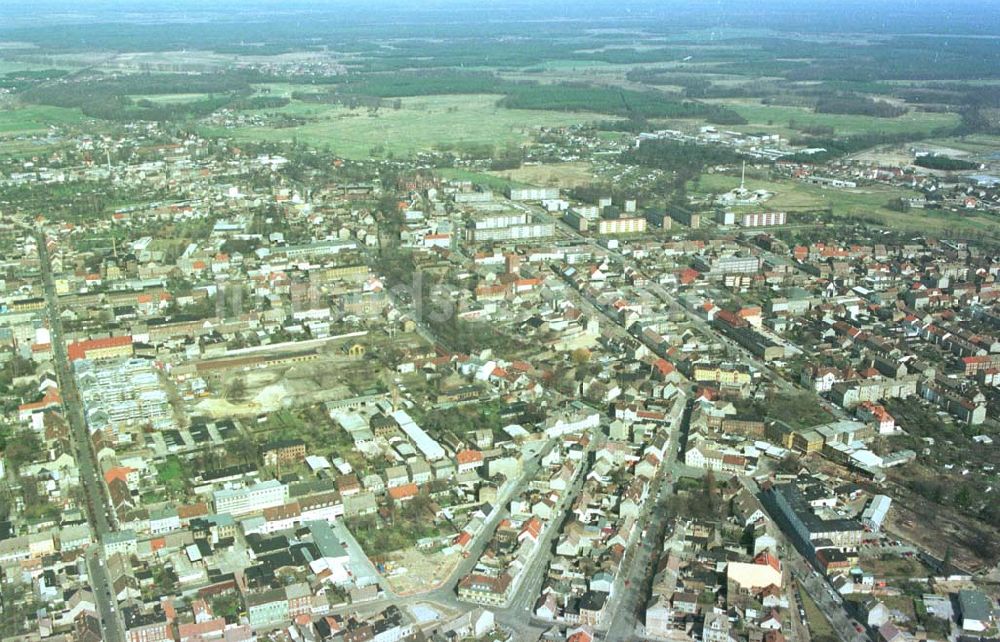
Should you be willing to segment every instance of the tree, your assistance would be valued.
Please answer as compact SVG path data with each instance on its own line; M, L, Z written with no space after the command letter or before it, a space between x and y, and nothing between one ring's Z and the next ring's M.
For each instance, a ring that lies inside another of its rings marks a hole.
M15 470L19 468L24 464L32 462L41 449L41 444L36 434L30 430L23 430L15 435L15 439L8 442L6 450L6 458L11 468Z
M238 616L242 607L240 596L234 591L230 591L216 596L212 599L211 604L212 611L216 617L224 617L228 621L234 621Z
M801 468L801 462L798 455L790 453L780 460L776 468L776 472L784 474L796 474Z
M571 352L571 359L575 366L580 366L589 362L592 356L591 351L585 348L577 348Z
M741 545L747 553L752 553L755 539L755 530L753 526L749 526L744 529L741 540Z
M241 377L237 377L226 387L225 398L230 401L243 399L246 394L246 385L245 380Z

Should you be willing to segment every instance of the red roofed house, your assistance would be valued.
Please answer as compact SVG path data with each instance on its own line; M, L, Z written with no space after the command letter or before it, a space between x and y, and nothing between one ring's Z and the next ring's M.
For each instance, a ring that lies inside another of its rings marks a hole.
M518 542L522 542L526 539L530 539L537 543L541 534L542 524L540 520L536 517L533 517L525 522L517 537Z
M665 359L661 358L657 358L652 364L655 371L660 377L665 377L671 374L675 371L674 365Z
M855 412L860 420L877 424L878 428L880 434L891 434L895 432L895 421L893 416L880 404L869 401L860 403Z
M477 470L482 466L484 459L482 452L475 450L466 449L457 452L455 456L458 474L461 474L465 472Z
M415 497L419 494L419 489L417 485L413 483L409 483L404 485L394 487L389 489L388 494L394 500L402 502L407 501Z
M71 362L82 359L104 359L122 357L129 357L133 355L132 336L124 336L111 337L80 341L71 343L67 347L68 358Z
M456 536L453 542L455 545L463 549L472 541L472 535L465 531Z
M678 280L681 285L688 285L696 281L699 277L700 273L692 268L688 267L681 271L678 275Z
M1000 355L985 355L981 356L968 356L961 359L966 376L973 376L982 370L986 370L991 368L1000 367Z
M781 572L781 562L777 557L768 551L764 550L754 558L754 564L766 565L771 567L777 571Z
M119 466L108 469L104 474L105 482L109 484L115 479L119 479L127 484L128 486L133 488L137 486L139 482L139 471L133 468L124 466Z
M58 410L61 406L62 402L58 390L54 388L49 388L42 399L38 401L20 405L18 410L19 414L19 421L26 422L30 420L35 413L42 413L51 410Z

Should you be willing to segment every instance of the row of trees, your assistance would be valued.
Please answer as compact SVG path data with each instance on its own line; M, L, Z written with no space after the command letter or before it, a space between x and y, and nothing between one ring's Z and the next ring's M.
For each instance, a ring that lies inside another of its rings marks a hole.
M878 100L868 97L851 94L845 95L840 95L824 97L818 100L815 107L816 113L841 114L860 115L881 118L895 118L908 112L907 108L895 105L883 100Z
M914 164L921 167L937 170L952 171L970 170L978 168L978 164L976 163L944 156L932 155L926 155L915 158Z

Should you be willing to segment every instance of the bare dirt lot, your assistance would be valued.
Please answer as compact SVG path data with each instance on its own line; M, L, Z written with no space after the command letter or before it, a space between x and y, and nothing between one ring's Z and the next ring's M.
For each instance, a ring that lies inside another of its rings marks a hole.
M438 587L449 575L461 559L461 555L457 553L445 554L441 552L427 553L414 549L407 549L392 553L388 557L391 564L397 568L405 568L407 572L399 575L387 575L387 580L394 592L400 595L411 595L430 591Z

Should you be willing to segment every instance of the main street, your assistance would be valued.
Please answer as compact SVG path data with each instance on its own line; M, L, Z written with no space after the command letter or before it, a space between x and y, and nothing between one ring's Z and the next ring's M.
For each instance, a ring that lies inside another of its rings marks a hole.
M810 554L799 542L786 536L789 527L782 517L774 514L770 508L765 505L765 509L770 513L780 527L776 533L776 537L783 552L783 563L801 587L816 604L833 628L839 639L845 642L865 642L868 636L856 630L844 605L842 598L809 562ZM758 491L756 484L749 478L741 476L737 479L745 489L756 495Z
M567 514L585 481L589 466L587 459L592 450L600 443L600 435L590 434L590 444L584 452L584 458L571 486L567 489L554 513L554 517L546 525L536 546L535 552L528 565L522 572L508 604L499 617L502 622L509 619L516 621L531 617L534 604L539 596L544 577L553 553L555 542L567 518Z
M615 591L606 607L606 612L610 617L601 628L607 632L605 639L611 642L623 642L633 639L644 615L646 594L654 572L658 546L662 542L669 523L668 512L669 499L673 492L673 468L677 459L681 430L686 420L685 401L679 398L671 412L670 433L665 455L653 484L649 485L651 500L645 504L637 520L636 528L644 533L640 539L634 533L630 541L615 584Z
M91 535L97 543L87 550L87 565L104 632L104 639L113 642L124 641L124 631L116 607L116 600L111 594L111 582L102 556L101 543L106 535L116 530L93 445L84 418L82 405L68 359L58 300L45 235L39 230L36 237L50 332L53 359L63 404L64 415L70 426Z
M732 351L739 354L744 362L766 375L777 388L784 392L794 390L794 386L761 360L748 351L717 331L710 323L691 310L686 309L665 287L651 279L626 256L615 249L601 245L592 238L583 235L569 227L559 217L554 217L542 208L531 208L523 206L526 210L536 214L545 221L553 223L560 229L569 230L575 240L590 247L595 253L608 255L618 260L622 265L631 267L646 280L646 290L660 299L671 313L684 318L693 327L704 335L720 341ZM590 301L596 308L618 324L618 320L594 301Z

